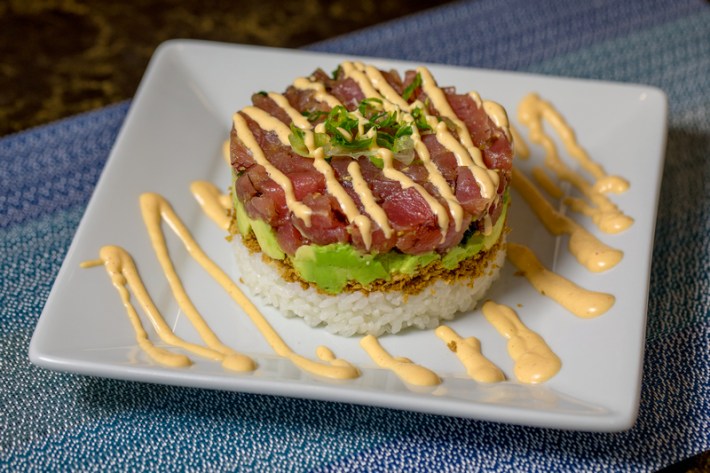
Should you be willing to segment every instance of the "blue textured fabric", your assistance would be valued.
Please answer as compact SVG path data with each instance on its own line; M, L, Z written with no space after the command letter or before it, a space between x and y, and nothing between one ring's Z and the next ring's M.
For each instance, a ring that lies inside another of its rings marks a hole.
M647 348L638 423L631 431L610 434L570 432L506 425L367 407L246 394L149 385L50 372L28 364L28 343L42 307L129 106L125 103L0 139L0 446L0 470L242 470L341 471L345 470L548 471L652 471L710 448L710 350L710 83L710 8L704 2L647 0L582 2L505 0L486 0L452 4L312 46L316 50L644 83L660 87L668 94L670 104L669 133L652 266Z

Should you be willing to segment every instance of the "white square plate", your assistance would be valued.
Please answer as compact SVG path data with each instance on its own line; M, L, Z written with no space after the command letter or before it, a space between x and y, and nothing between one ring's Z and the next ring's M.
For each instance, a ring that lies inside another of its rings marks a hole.
M632 427L637 414L642 368L650 265L666 130L666 99L663 93L651 87L442 66L428 65L441 85L455 85L459 91L477 90L482 96L505 105L514 124L525 133L514 117L519 101L531 91L552 102L575 128L580 142L609 173L626 177L631 183L630 190L612 199L636 221L632 227L619 235L599 235L602 241L625 252L622 262L607 273L593 274L578 265L565 249L564 238L555 238L544 230L522 199L513 194L509 240L529 245L546 265L585 288L614 294L618 300L611 310L597 319L579 319L537 292L507 264L488 296L517 310L525 325L542 335L563 362L562 370L548 382L532 386L510 381L485 386L467 378L463 366L432 331L413 331L381 338L382 345L395 356L405 356L437 372L445 380L438 389L421 392L410 389L392 373L378 368L359 346L359 337L343 338L306 326L300 319L287 319L255 300L269 321L296 353L313 358L317 346L324 345L362 369L362 377L348 382L329 382L304 373L289 362L275 355L238 306L169 238L177 269L200 311L224 343L255 358L259 366L253 373L241 374L224 370L218 363L191 356L195 364L183 369L164 367L153 362L140 350L117 293L102 268L80 269L80 262L97 258L101 245L120 245L133 254L152 297L178 335L197 343L196 335L176 306L150 245L139 211L138 198L142 192L157 192L167 197L209 255L233 274L232 256L223 234L202 212L188 190L192 180L209 180L226 190L230 174L220 153L228 134L233 112L249 104L251 93L262 90L283 91L295 77L307 75L318 67L331 72L345 56L191 41L170 41L158 49L148 69L51 292L32 339L29 356L34 364L53 369L121 379L357 403L503 422L578 430L614 431ZM459 333L480 338L484 354L514 379L505 341L477 310L448 324ZM360 59L380 67L404 70L415 64L379 59ZM540 162L543 151L533 146L531 161L518 163L524 171L530 162ZM585 217L574 217L588 229L592 225ZM152 328L144 321L151 339L158 341Z

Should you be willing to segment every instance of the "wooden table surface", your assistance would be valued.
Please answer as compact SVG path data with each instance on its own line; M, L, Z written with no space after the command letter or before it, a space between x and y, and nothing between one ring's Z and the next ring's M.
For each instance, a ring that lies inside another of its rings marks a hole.
M251 1L185 0L146 0L138 2L108 2L93 0L22 1L0 0L0 136L131 98L156 47L167 39L188 38L281 47L298 47L438 5L445 2L433 0L359 0L355 2L344 0Z

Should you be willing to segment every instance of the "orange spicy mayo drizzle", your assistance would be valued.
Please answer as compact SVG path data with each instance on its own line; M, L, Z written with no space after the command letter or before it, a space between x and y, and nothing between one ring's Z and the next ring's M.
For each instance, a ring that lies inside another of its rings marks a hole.
M264 167L269 177L277 183L284 191L287 206L294 214L298 218L304 221L305 225L310 227L312 210L307 206L296 199L294 192L293 185L289 178L269 162L250 130L245 119L238 113L233 114L233 123L238 135L248 150L250 150L256 162ZM255 116L259 112L254 112Z
M165 244L162 234L161 225L161 218L166 221L183 243L188 252L228 294L233 300L239 304L276 353L288 359L305 371L328 378L339 379L351 379L359 376L359 370L346 361L339 359L328 359L321 363L304 357L293 352L254 305L224 271L207 256L175 213L169 203L161 195L150 193L141 195L141 206L145 221L155 249L161 251Z
M564 193L560 186L544 171L544 169L538 166L534 166L531 171L533 177L540 187L545 190L547 194L556 199L560 199L564 197Z
M355 224L358 228L362 236L365 247L369 250L372 240L372 233L371 220L367 217L359 212L356 204L336 178L333 169L327 162L324 156L324 152L322 148L318 148L314 153L314 167L325 177L327 190L335 197L349 221Z
M190 190L205 214L223 230L228 231L231 220L227 209L231 209L230 195L221 193L215 185L206 181L196 181L190 184Z
M466 126L456 117L443 92L436 84L426 67L417 69L424 79L422 84L427 94L433 96L432 101L441 114L452 120L457 126L461 141L457 140L447 128L445 123L439 123L432 117L428 116L427 120L436 132L437 140L454 154L459 165L468 166L481 189L481 195L485 198L493 200L497 197L496 193L499 177L496 171L487 169L482 158L481 151L473 145ZM345 62L340 65L346 76L354 80L366 96L381 99L385 111L397 111L405 121L414 122L410 112L413 107L422 105L421 103L409 104L398 95L376 68L357 62ZM428 151L417 131L413 130L412 137L414 147L428 172L428 179L439 192L448 205L457 231L461 229L464 212L450 187L430 158ZM305 78L299 78L292 84L299 89L316 90L316 100L323 101L331 107L342 104L334 97L326 93L324 85ZM414 187L417 191L428 203L437 217L444 239L448 228L448 216L437 206L438 202L422 188ZM483 102L481 106L496 124L504 128L505 133L509 136L507 116L502 108L493 102ZM390 172L388 178L399 182L404 188L411 187L411 183L403 180L404 174ZM315 152L309 145L310 130L304 128L306 135L304 140L309 150ZM289 106L283 101L279 105L289 114ZM366 208L371 218L373 212ZM381 228L387 233L386 229L378 222Z
M423 163L428 173L428 180L433 183L436 188L447 203L455 222L455 230L459 231L462 225L464 212L452 189L450 188L448 183L436 165L432 160L428 149L422 140L419 131L416 126L412 125L412 133L411 137L414 143L414 147L419 157ZM405 115L405 121L412 123L415 119L410 115Z
M117 246L103 246L100 251L100 259L83 263L81 267L90 267L103 264L114 286L118 291L127 314L135 331L138 344L154 361L173 367L184 367L192 364L188 357L170 352L162 348L157 347L150 341L130 300L129 287L144 310L159 337L165 342L206 358L221 361L224 367L236 371L251 371L256 367L252 359L223 345L209 328L200 315L186 314L204 341L208 344L210 348L188 342L175 335L157 308L142 282L134 262L129 253Z
M417 70L422 79L422 88L438 112L449 119L455 125L460 142L454 138L443 121L435 126L437 139L441 144L454 154L459 165L468 166L480 188L481 196L488 199L494 198L500 176L493 170L489 170L483 161L481 150L474 146L467 127L456 115L450 105L443 90L439 87L428 69L420 66ZM501 117L495 117L493 122L500 121ZM507 116L504 121L507 123Z
M356 204L336 178L333 169L325 160L323 148L313 150L313 165L324 177L328 191L335 197L349 222L354 223L358 228L361 234L366 248L370 247L372 238L371 220L359 212ZM246 107L242 111L255 121L262 129L275 132L283 145L288 146L290 130L284 123L260 109L253 107ZM289 107L291 113L295 112L294 108ZM287 100L282 108L287 106ZM371 203L368 199L364 203ZM275 96L278 94L271 94L269 96ZM371 210L367 205L366 210ZM306 121L310 128L310 123ZM277 103L281 103L280 99Z
M529 148L527 144L520 134L516 127L511 124L510 123L509 127L513 141L514 155L522 159L526 160L529 158L530 152Z
M228 139L223 142L222 149L222 156L226 164L229 166L231 165L230 144L230 140Z
M240 371L253 370L255 366L253 360L222 345L206 323L192 305L180 282L169 258L160 221L165 220L184 244L187 251L243 309L276 353L288 359L305 371L331 379L351 379L359 376L359 370L346 361L339 359L326 347L319 347L316 354L322 362L311 360L292 351L253 304L236 285L203 251L166 200L158 194L146 193L141 196L141 208L144 220L154 248L176 298L190 320L210 348L185 342L174 334L156 308L141 281L130 255L118 247L108 246L101 249L101 260L86 262L82 266L87 267L104 263L114 284L121 294L125 306L129 309L129 296L125 286L127 281L137 298L146 311L161 338L168 343L179 346L199 355L222 361L226 368ZM186 357L176 356L153 346L148 339L132 306L128 314L136 331L139 344L157 361L174 366L185 366L191 363Z
M414 119L409 112L410 106L387 82L382 75L376 68L358 63L343 62L341 65L346 76L356 81L366 97L380 99L385 110L389 112L396 111L407 123L413 123ZM456 231L460 230L463 219L463 210L445 179L437 167L431 160L428 150L422 141L416 126L412 126L412 138L415 149L427 171L428 179L436 188L447 203L454 219ZM448 211L442 206L421 186L415 186L416 190L427 202L437 216L439 225L444 235L448 229ZM389 179L399 182L403 188L412 187L413 182L404 174L392 169L385 171L385 176ZM384 149L379 149L377 153L382 153Z
M377 204L375 197L362 175L360 167L357 161L352 161L348 166L347 170L352 180L353 189L360 199L371 218L377 223L387 238L391 237L394 231L390 225L388 218L382 207Z
M419 365L415 364L410 360L403 358L396 358L391 356L380 344L376 337L371 335L367 335L360 340L360 345L368 354L378 366L393 371L400 379L409 384L417 386L434 386L440 384L441 380L437 374L426 368Z
M255 366L253 360L236 352L222 343L210 328L198 311L187 294L170 258L161 225L163 214L177 235L190 233L170 208L166 212L161 203L165 200L155 194L142 194L140 200L141 213L148 232L151 243L165 276L178 304L207 345L211 348L238 360L231 360L234 366L240 365L244 370L253 370ZM209 205L213 210L217 206ZM167 217L175 217L171 219Z
M483 100L482 105L484 110L498 128L502 129L508 140L512 140L512 134L509 123L507 113L501 105L496 102L488 100ZM480 103L481 100L479 95L475 92L470 92L469 95L475 102Z
M435 334L446 343L447 347L454 353L466 368L469 376L476 381L486 383L499 382L505 380L505 376L501 370L481 353L481 345L479 340L475 337L462 338L453 330L447 326L443 325L436 329Z
M496 329L502 335L508 340L508 353L515 362L514 369L515 376L520 382L533 384L543 382L549 379L559 372L561 365L560 359L549 347L542 337L525 326L511 308L491 301L486 301L481 309L485 317Z
M283 95L276 93L271 92L267 94L279 107L285 111L296 127L306 130L311 128L311 125L307 118L291 106L287 99Z
M590 217L597 227L606 233L618 233L633 225L633 219L620 211L616 205L604 194L608 192L621 193L628 189L629 183L621 177L607 175L601 166L591 160L586 151L578 144L573 130L555 108L535 94L528 94L519 105L518 119L530 129L530 140L544 147L546 154L545 165L555 172L559 179L569 182L593 203L593 207L580 199L571 198L565 199L571 208ZM543 130L543 120L547 121L556 130L568 152L579 162L582 167L596 179L596 183L592 186L580 174L573 171L561 160L554 142Z
M615 304L615 297L610 294L586 290L557 274L546 269L531 250L525 246L513 243L507 243L507 257L523 274L538 292L554 300L578 317L583 318L592 318L604 314Z
M447 209L421 186L405 174L394 167L393 160L393 152L385 148L378 148L378 155L383 161L383 175L389 179L398 181L401 185L403 189L413 187L427 203L437 218L439 227L442 231L442 241L444 240L448 227L450 219Z
M593 272L601 272L610 269L618 264L623 257L623 252L605 245L583 227L564 215L555 210L532 183L524 174L513 167L512 184L516 191L525 199L547 229L554 235L566 234L570 236L568 246L570 251L580 263Z
M396 111L400 112L404 121L413 125L411 138L414 144L414 148L428 173L428 179L435 187L447 203L454 219L456 232L461 229L463 218L463 209L454 194L448 183L436 165L431 159L428 149L422 141L418 128L414 124L414 118L410 112L412 107L389 85L378 69L372 66L365 66L359 63L355 63L356 70L360 75L353 75L363 91L368 89L374 98L383 99L383 106L386 111ZM343 63L345 74L354 69L346 65L350 63ZM359 73L362 69L366 74Z
M309 79L301 77L292 82L294 87L300 90L314 90L315 92L314 98L318 101L324 102L333 108L342 104L336 97L327 93L325 87L322 83L310 81Z

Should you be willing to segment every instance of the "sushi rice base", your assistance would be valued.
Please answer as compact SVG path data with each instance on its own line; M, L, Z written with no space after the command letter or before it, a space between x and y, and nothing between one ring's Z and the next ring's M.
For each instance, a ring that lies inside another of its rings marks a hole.
M498 251L493 257L489 257L481 276L473 278L459 278L452 282L439 279L416 294L406 294L401 291L365 292L357 291L334 295L321 292L312 287L304 289L299 282L286 281L275 266L263 261L261 252L252 253L242 242L241 236L235 235L232 243L235 260L240 278L250 290L287 317L301 317L310 327L322 327L331 333L343 336L370 334L377 336L389 333L394 334L406 328L434 329L445 320L451 320L459 313L473 310L499 275L506 254L503 231L501 244L493 247L490 251Z

